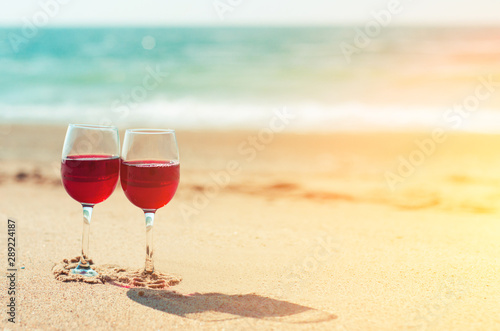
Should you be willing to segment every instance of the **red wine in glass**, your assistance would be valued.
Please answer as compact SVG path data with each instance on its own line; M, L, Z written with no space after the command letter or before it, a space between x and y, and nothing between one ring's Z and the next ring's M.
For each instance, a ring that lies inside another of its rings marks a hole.
M107 199L113 192L117 184L119 173L119 167L120 161L119 157L110 155L74 155L66 157L62 160L61 171L63 185L70 196L77 201L83 204L97 204Z
M180 167L179 162L173 161L164 161L147 160L143 161L136 161L122 162L120 167L122 188L129 201L136 206L144 210L155 210L160 208L169 203L175 194L179 183L180 171Z
M131 203L142 209L145 215L146 233L146 255L144 272L150 274L154 272L153 249L153 228L156 210L163 207L171 201L179 185L180 171L179 155L176 137L174 130L151 129L136 129L134 130L126 130L123 147L120 174L121 183L125 194Z
M118 182L120 163L119 153L120 147L118 131L116 127L92 125L69 124L62 151L61 174L63 185L69 195L83 206L83 228L81 256L77 267L71 270L72 273L90 277L98 275L90 266L89 247L90 223L94 205L103 202L112 194Z

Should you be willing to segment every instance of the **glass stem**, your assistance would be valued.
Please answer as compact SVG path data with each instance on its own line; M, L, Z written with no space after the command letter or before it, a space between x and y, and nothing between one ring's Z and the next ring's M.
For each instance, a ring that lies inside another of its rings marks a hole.
M155 212L145 212L146 234L146 253L145 270L143 270L147 273L154 273L153 248L153 228L154 222Z
M80 261L79 268L90 268L89 257L89 243L90 227L91 219L93 208L93 206L89 205L83 205L83 224L82 245L82 249Z

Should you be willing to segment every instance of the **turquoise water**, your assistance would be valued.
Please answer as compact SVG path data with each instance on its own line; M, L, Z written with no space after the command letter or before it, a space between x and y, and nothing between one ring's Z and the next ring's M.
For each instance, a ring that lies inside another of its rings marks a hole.
M43 29L20 44L12 43L13 36L24 36L21 29L0 29L0 121L5 122L32 122L65 123L70 121L93 122L103 117L119 125L154 124L187 127L253 127L260 126L276 108L286 107L300 114L300 123L295 124L295 128L356 128L360 122L369 127L376 127L382 124L398 126L410 122L432 124L443 107L462 97L462 91L480 75L500 72L497 62L500 51L500 29L430 28L394 28L383 30L379 36L370 39L370 45L347 59L340 46L343 42L353 44L358 30L354 27L308 28L185 28L103 28ZM500 103L491 102L487 105L488 113L495 112Z
M95 104L109 101L115 96L139 83L145 74L145 66L160 67L169 74L169 78L150 96L168 99L184 98L215 99L254 99L262 96L276 99L293 97L299 94L328 101L328 92L318 88L318 80L335 77L336 70L327 59L337 51L334 46L337 30L279 29L225 29L172 28L168 29L94 29L44 30L17 53L11 51L5 41L0 51L3 58L0 69L3 74L0 99L13 104L28 104L73 102ZM144 36L151 36L157 41L153 50L144 49L141 43Z

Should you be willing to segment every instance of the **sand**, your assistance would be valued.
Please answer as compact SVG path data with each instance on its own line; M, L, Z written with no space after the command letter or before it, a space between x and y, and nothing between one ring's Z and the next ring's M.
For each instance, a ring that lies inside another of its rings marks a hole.
M150 273L144 271L144 268L135 269L122 267L117 265L95 265L92 260L87 261L95 272L98 274L93 276L72 272L79 265L80 257L76 257L71 259L64 259L53 267L52 271L56 280L64 282L81 282L91 284L110 284L126 288L138 288L153 289L157 290L162 289L167 289L180 283L182 279L176 276L167 274L157 271Z
M493 330L500 328L500 136L452 133L412 170L400 165L411 157L418 161L416 140L421 141L430 138L430 132L414 133L282 134L250 151L246 140L257 132L177 132L181 153L181 184L174 200L157 213L154 231L155 269L178 280L164 289L118 286L108 282L93 284L58 281L53 274L54 265L78 255L81 243L81 207L66 194L59 180L59 160L65 132L63 127L8 126L2 128L0 170L1 262L6 271L7 217L15 218L18 267L18 280L16 325L6 322L7 315L2 313L2 329L120 329L143 330L171 329L236 330ZM145 233L142 211L130 204L119 187L109 199L95 208L91 226L90 253L97 267L138 272L144 265ZM386 179L389 172L400 177L392 191ZM0 290L2 305L7 303L7 290L2 283Z

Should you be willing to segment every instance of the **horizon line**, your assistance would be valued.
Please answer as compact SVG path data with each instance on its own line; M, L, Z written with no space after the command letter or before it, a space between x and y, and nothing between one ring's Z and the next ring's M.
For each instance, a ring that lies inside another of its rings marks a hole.
M249 24L221 24L199 23L162 24L74 24L59 24L50 26L36 27L39 29L54 29L77 28L163 28L324 28L347 27L351 28L362 27L367 23L349 23L317 23L273 24L269 23L263 24L247 23ZM500 23L484 22L486 23L473 23L469 22L461 23L448 23L424 22L420 23L412 22L400 23L384 27L384 29L417 27L432 28L500 28ZM23 28L23 25L11 24L4 24L0 23L0 28Z

